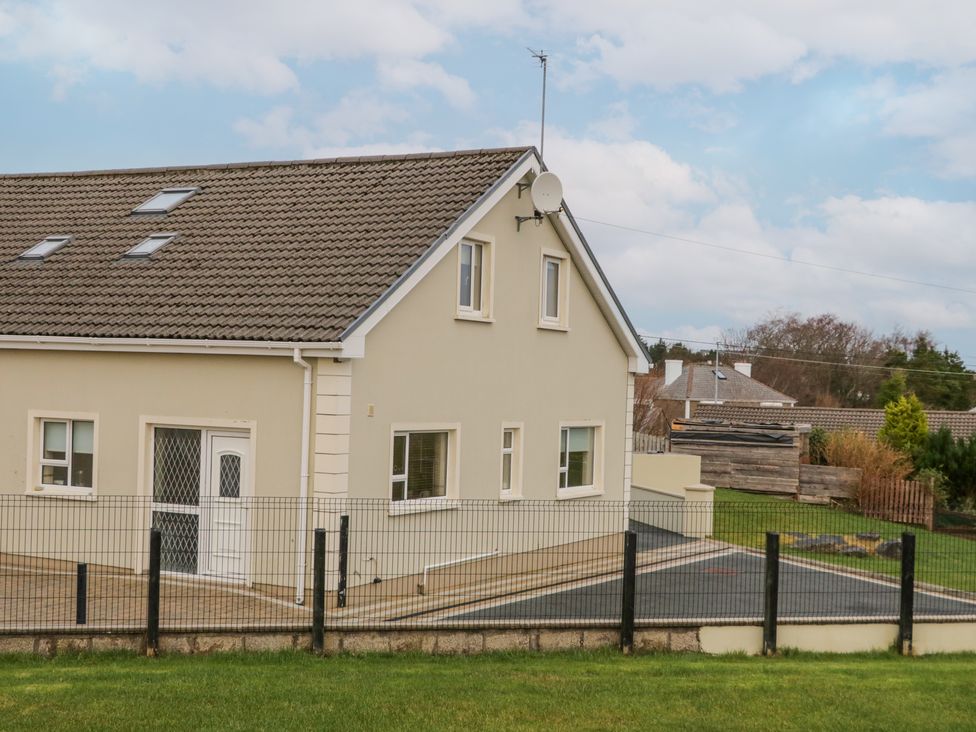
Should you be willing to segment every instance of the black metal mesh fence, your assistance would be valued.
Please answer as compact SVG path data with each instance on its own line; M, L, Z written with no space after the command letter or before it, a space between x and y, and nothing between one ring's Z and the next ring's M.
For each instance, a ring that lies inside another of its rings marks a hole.
M161 531L160 627L165 630L311 629L312 620L313 531L325 531L326 627L337 628L586 626L617 626L622 618L624 531L634 531L636 544L635 611L637 625L760 622L763 612L766 531L780 534L779 619L824 622L894 620L898 615L902 531L917 534L915 618L936 620L976 618L976 542L854 514L839 509L741 497L705 503L584 501L455 501L434 499L400 503L383 500L216 499L192 505L158 503L146 498L121 497L75 500L0 495L0 632L51 630L139 630L146 626L149 531Z

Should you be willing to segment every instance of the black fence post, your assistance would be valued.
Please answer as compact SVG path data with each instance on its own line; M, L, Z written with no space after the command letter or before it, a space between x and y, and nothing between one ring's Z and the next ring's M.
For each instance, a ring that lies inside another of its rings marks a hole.
M157 656L159 648L160 598L161 545L162 541L161 531L153 527L150 531L149 552L149 561L147 619L146 648L148 656Z
M627 530L624 534L624 557L622 595L622 609L620 639L621 650L627 655L633 651L635 615L637 532Z
M903 655L912 655L913 635L914 578L915 572L915 542L916 538L914 534L906 532L902 536L900 609L899 620L899 652Z
M76 624L83 625L87 623L87 600L88 570L87 563L78 563L77 568L76 595Z
M347 591L348 555L349 533L349 515L340 515L339 536L339 552L337 605L340 609L346 607Z
M766 551L764 597L763 648L763 655L772 655L776 653L777 638L778 595L779 573L779 533L766 532Z
M326 544L326 530L318 528L314 530L313 556L313 607L312 630L312 645L314 653L321 654L324 650L325 593L325 566Z

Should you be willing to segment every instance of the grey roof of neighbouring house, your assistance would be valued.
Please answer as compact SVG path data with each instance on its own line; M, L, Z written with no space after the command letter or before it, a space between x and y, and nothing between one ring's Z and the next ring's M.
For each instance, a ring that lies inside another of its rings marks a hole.
M510 148L412 155L73 173L0 175L0 335L334 342L532 148ZM131 210L166 187L198 186L201 191L168 214L133 214ZM178 232L180 237L145 259L124 259L125 252L154 232ZM73 240L43 261L26 261L17 257L47 236L72 234Z
M696 411L696 418L758 423L807 424L830 431L852 429L863 432L869 436L876 437L884 421L884 409L807 407L759 407L720 405L700 405ZM945 424L955 437L967 437L976 432L976 413L956 411L926 410L930 430L935 431Z
M795 403L796 399L777 391L727 366L720 366L719 371L727 378L718 380L718 400L729 402L778 402ZM683 367L681 375L669 385L662 387L657 395L656 399L673 400L709 401L715 398L715 380L714 366L706 364L690 364Z

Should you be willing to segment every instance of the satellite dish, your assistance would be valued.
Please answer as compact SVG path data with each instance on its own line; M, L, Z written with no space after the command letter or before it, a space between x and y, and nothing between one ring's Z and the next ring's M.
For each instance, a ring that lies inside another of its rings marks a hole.
M533 182L531 188L531 199L536 210L542 213L552 213L561 210L563 191L561 182L555 174L550 172L542 172Z

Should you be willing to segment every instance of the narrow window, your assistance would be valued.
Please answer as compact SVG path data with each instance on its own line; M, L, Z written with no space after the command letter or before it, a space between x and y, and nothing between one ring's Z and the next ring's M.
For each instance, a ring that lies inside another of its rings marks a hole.
M71 241L72 237L67 235L58 235L56 236L49 236L20 255L20 259L42 260L44 259Z
M94 442L94 422L85 420L42 420L42 446L40 460L42 486L56 487L93 488Z
M594 486L594 463L595 427L569 427L561 429L559 472L559 489L576 488L586 488Z
M440 497L447 496L449 432L399 432L394 434L393 445L393 470L391 478L391 497L393 501L398 501Z
M464 311L483 312L482 302L484 245L477 243L463 241L460 245L459 299L459 308Z
M544 319L554 321L559 321L560 317L559 306L560 268L562 263L559 259L552 257L544 257Z
M503 432L502 461L502 474L501 489L503 493L510 494L512 490L514 439L514 430L506 428Z

